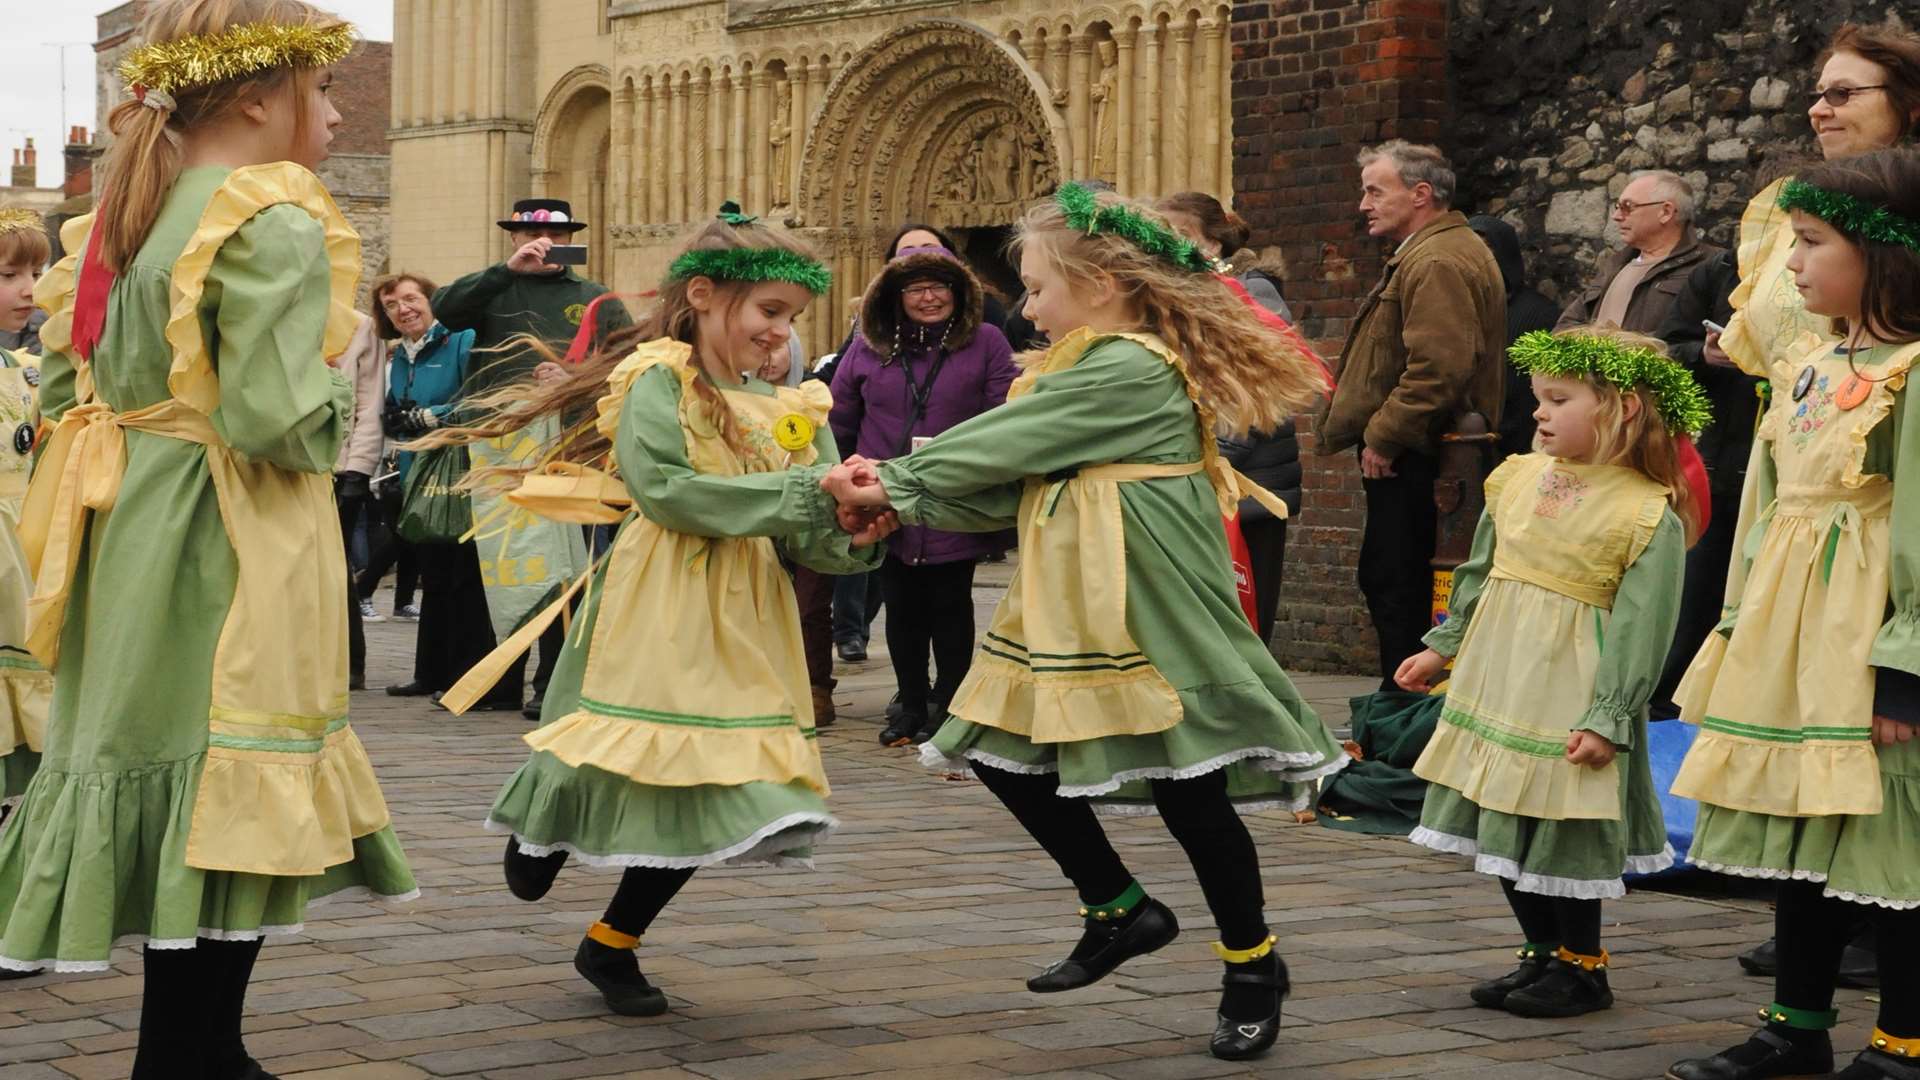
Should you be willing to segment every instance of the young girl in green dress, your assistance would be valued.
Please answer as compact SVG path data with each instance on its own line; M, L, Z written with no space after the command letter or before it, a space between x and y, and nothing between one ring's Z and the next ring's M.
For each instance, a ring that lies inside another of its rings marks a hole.
M1647 746L1647 705L1675 630L1687 543L1700 524L1676 457L1675 435L1697 433L1709 418L1702 392L1656 340L1613 330L1527 333L1510 350L1515 365L1533 376L1537 452L1507 459L1485 481L1486 504L1468 560L1456 570L1447 619L1424 638L1429 648L1403 661L1395 677L1402 689L1424 693L1455 662L1439 727L1414 769L1431 784L1413 841L1436 850L1474 855L1478 871L1498 877L1525 938L1517 971L1471 989L1474 1002L1528 1016L1573 1016L1611 1006L1607 954L1600 942L1601 900L1623 896L1622 874L1662 870L1674 863L1652 781Z
M972 770L1059 865L1078 891L1085 932L1069 956L1027 981L1036 993L1079 989L1174 939L1178 921L1127 869L1095 818L1094 803L1158 810L1191 861L1220 932L1224 990L1210 1050L1228 1060L1256 1056L1273 1045L1289 980L1264 917L1258 853L1235 805L1305 805L1304 785L1348 760L1250 627L1240 606L1221 519L1239 506L1242 480L1217 455L1215 436L1271 427L1310 404L1324 386L1318 367L1262 323L1214 274L1215 265L1146 207L1071 184L1027 213L1019 229L1027 315L1057 343L1016 381L1004 406L951 429L914 453L881 463L858 462L828 476L828 488L844 506L894 507L902 521L961 531L1019 528L1020 567L943 725L922 753L928 765Z
M1759 431L1742 503L1747 546L1730 573L1727 615L1703 647L1676 696L1684 718L1701 726L1672 790L1702 803L1690 859L1720 873L1778 880L1776 993L1752 1039L1713 1057L1678 1062L1666 1074L1676 1080L1741 1080L1831 1071L1834 990L1840 959L1860 904L1873 921L1880 958L1881 1000L1870 1044L1840 1076L1848 1080L1920 1080L1920 822L1920 493L1920 407L1905 388L1920 355L1920 151L1881 150L1813 166L1782 186L1777 203L1791 213L1794 243L1786 266L1809 314L1830 319L1838 342L1810 334L1771 365L1772 403Z
M531 476L495 469L520 484L507 498L525 509L570 522L624 523L603 564L582 584L586 595L545 696L541 726L524 737L533 755L506 783L486 820L488 829L509 833L504 872L514 895L531 902L545 895L566 859L623 870L613 899L579 944L574 965L619 1014L642 1016L666 1012L668 999L641 974L634 951L654 918L700 867L761 863L810 865L814 842L832 828L795 599L781 555L829 575L873 570L889 519L853 524L853 538L818 500L817 478L801 467L839 461L827 419L831 401L823 382L775 388L754 377L772 355L784 355L796 316L830 284L827 269L792 235L740 214L730 205L675 258L652 313L561 379L508 387L467 405L486 416L475 425L430 436L426 444L490 437L524 427L532 416L593 414L564 435L551 463ZM450 689L441 702L458 712L475 702L569 601L565 597Z
M122 66L132 95L115 110L99 215L67 228L75 253L42 277L43 411L52 428L27 496L20 532L36 577L24 644L55 676L41 763L0 843L0 967L105 970L116 941L146 943L136 1078L261 1078L241 1041L242 1004L263 933L297 929L310 899L347 889L400 898L416 891L370 764L347 719L346 565L330 479L352 404L352 386L325 361L345 349L354 326L359 240L313 173L340 118L327 100L328 69L353 47L352 28L294 0L161 0L148 6L142 43Z

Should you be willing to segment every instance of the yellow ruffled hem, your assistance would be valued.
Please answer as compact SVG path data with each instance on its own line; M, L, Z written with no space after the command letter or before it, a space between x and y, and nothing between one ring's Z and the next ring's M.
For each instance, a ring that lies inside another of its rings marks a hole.
M12 668L0 668L0 757L22 748L35 753L42 751L53 683L51 674L43 670Z
M1043 681L1025 666L988 653L979 654L949 708L949 714L975 724L1007 731L1039 744L1074 742L1117 736L1150 735L1178 726L1185 713L1177 692L1152 666L1122 672L1047 675Z
M580 709L522 736L534 751L547 751L572 768L593 767L641 784L661 787L734 786L755 782L779 784L802 783L825 798L830 792L817 746L799 726L740 728L699 727L602 716Z
M1482 738L1444 717L1414 768L1415 775L1454 790L1484 810L1543 820L1620 820L1619 759L1599 769L1511 750Z
M1784 744L1755 740L1701 728L1672 785L1672 794L1715 806L1779 817L1809 817L1833 815L1877 815L1883 810L1883 792L1879 772L1878 752L1870 742Z
M388 827L391 820L368 757L351 727L344 724L327 735L318 754L209 747L202 770L186 852L186 864L197 869L289 876L317 875L354 859L353 841Z
M306 211L324 228L324 249L330 268L330 301L320 358L331 358L347 350L358 320L354 299L361 268L361 240L315 175L291 161L236 168L213 194L192 237L175 263L172 279L173 302L164 335L175 351L167 385L172 395L201 413L210 413L219 405L219 387L203 332L199 309L209 271L221 246L258 213L275 205L292 204Z

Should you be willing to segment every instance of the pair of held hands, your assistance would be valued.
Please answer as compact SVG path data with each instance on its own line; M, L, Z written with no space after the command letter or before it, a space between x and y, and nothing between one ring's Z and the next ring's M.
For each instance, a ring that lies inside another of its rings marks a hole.
M837 502L836 515L840 528L850 535L852 547L865 547L880 541L900 528L899 516L890 508L887 495L874 462L858 455L851 455L821 478L820 487Z
M1445 668L1447 658L1429 648L1405 660L1395 672L1395 682L1404 690L1420 693L1431 692L1434 681ZM1590 731L1573 731L1566 742L1566 760L1572 764L1603 768L1614 759L1617 749L1610 741ZM1920 735L1920 727L1875 714L1873 718L1873 743L1878 746L1889 746L1911 741Z

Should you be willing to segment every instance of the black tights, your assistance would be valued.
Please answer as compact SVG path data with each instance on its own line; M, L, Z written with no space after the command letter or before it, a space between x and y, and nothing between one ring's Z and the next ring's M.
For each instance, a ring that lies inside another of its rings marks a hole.
M250 1060L241 1041L241 1020L246 991L261 944L260 940L222 942L200 939L193 948L144 950L145 971L138 1047L131 1073L132 1080L174 1080L181 1077L205 1077L211 1080L227 1080L247 1075Z
M1860 905L1824 896L1824 884L1804 881L1790 881L1780 884L1776 908L1776 1003L1792 1008L1820 1011L1831 1010L1843 951L1855 932ZM1866 908L1875 930L1880 964L1880 1002L1877 1027L1897 1038L1920 1038L1920 970L1910 961L1920 954L1920 909L1899 911L1873 906Z
M626 869L601 921L620 933L637 937L642 935L665 906L694 874L694 868L670 869L632 867Z
M1268 937L1257 850L1228 797L1224 769L1193 779L1151 781L1153 799L1167 827L1186 852L1227 948L1254 948ZM1134 878L1113 849L1087 800L1059 796L1057 775L1015 773L973 763L974 771L1073 882L1083 904L1107 904L1126 891Z
M1558 945L1583 956L1598 956L1601 950L1601 901L1548 896L1518 890L1513 881L1502 878L1501 883L1508 902L1528 942L1537 945Z

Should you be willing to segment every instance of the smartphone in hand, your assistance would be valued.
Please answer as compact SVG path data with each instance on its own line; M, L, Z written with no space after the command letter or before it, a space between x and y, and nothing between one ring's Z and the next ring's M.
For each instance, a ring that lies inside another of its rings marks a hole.
M567 244L556 244L549 248L546 257L547 262L554 265L571 265L576 266L585 265L587 261L587 245Z

